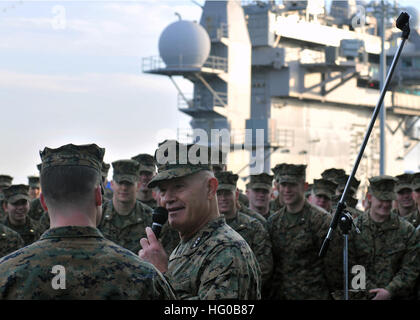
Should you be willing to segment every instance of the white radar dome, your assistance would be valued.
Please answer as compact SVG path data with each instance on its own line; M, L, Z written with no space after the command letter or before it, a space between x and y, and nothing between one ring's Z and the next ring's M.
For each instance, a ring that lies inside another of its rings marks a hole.
M180 20L171 24L164 29L159 39L159 53L168 68L198 68L202 66L207 59L210 53L211 44L209 36L206 30L201 25L191 21Z

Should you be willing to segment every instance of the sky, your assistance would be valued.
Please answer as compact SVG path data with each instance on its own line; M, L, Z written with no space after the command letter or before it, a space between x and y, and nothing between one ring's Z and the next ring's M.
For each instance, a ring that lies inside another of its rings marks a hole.
M0 174L8 174L14 177L13 183L27 183L27 176L38 174L36 166L40 162L39 151L46 147L55 148L68 143L80 144L93 143L106 148L104 160L109 163L121 159L128 159L140 153L154 153L157 143L167 138L176 138L177 128L188 129L190 117L177 110L177 91L168 77L142 73L142 57L158 56L158 38L167 25L178 20L177 13L185 20L200 21L202 0L191 1L187 0L77 1L0 1ZM176 80L184 92L192 93L192 85L178 76ZM420 7L420 2L406 0L398 3Z

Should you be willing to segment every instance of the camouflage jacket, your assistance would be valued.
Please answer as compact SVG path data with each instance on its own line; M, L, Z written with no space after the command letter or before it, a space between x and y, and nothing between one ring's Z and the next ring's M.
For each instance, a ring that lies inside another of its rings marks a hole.
M251 299L255 300L261 298L261 272L254 254L244 239L230 227L226 223L224 217L218 217L207 224L189 240L180 242L169 258L168 270L165 274L169 279L175 293L179 299L202 300L229 299L242 300Z
M150 199L152 200L144 201L138 200L140 201L144 204L148 206L153 209L154 208L158 207L157 206L157 203L155 199Z
M50 218L48 212L46 212L44 211L40 219L39 220L38 224L40 232L42 233L49 229L50 227Z
M376 288L383 288L389 291L393 298L407 298L412 296L416 279L419 275L420 261L420 256L419 252L420 244L420 239L419 234L411 224L394 213L391 213L390 218L386 221L382 223L375 223L370 217L368 210L366 213L358 217L355 222L361 233L357 234L353 227L349 235L349 269L355 265L360 265L364 267L366 272L366 291Z
M38 224L27 216L25 224L21 226L16 226L11 224L8 218L8 216L4 221L3 219L3 224L6 226L19 234L23 240L25 246L30 244L39 239L41 232L40 232Z
M5 219L7 215L6 214L6 213L3 208L3 199L0 199L0 219L1 221Z
M20 235L16 232L2 224L0 224L0 258L24 246L24 242Z
M284 206L280 205L279 200L280 199L276 198L270 201L270 211L274 213L280 210L280 209Z
M44 210L41 204L41 202L39 198L32 200L30 204L30 209L28 213L28 216L32 219L38 221L42 218L41 217L45 211Z
M409 215L403 216L399 215L399 213L398 209L393 209L392 212L398 215L402 218L409 222L416 228L420 223L420 214L416 206L415 210L414 210L408 214Z
M104 238L98 229L90 227L80 227L70 226L50 229L42 235L41 239L34 243L2 258L0 262L0 299L142 299L146 300L159 299L175 299L174 295L162 274L150 264L142 261L134 254L127 250ZM52 272L54 266L62 266L64 270ZM65 276L64 279L57 280L58 275ZM57 285L64 285L64 289L57 289Z
M260 221L263 225L266 229L267 227L267 221L262 215L251 209L243 205L242 204L239 208L240 211L245 214Z
M319 250L329 227L332 218L330 214L323 210L310 204L306 200L302 210L294 215L286 212L286 207L283 207L277 212L269 218L267 223L269 232L271 238L274 262L274 266L271 293L270 297L273 299L302 300L306 299L317 300L330 298L326 272L324 266L324 261L318 257ZM293 221L289 220L288 216L293 216Z
M169 256L179 243L180 241L179 232L171 227L167 221L163 226L160 235L159 239L168 255Z
M103 206L102 218L98 227L105 237L106 238L131 251L137 254L141 247L140 242L140 238L147 237L145 229L147 226L152 227L152 209L137 200L134 208L128 215L124 216L117 213L114 208L112 200L104 203Z
M226 219L227 224L242 236L247 242L253 251L260 266L261 272L263 289L271 277L273 268L272 246L268 232L261 222L241 212L238 212L234 219Z

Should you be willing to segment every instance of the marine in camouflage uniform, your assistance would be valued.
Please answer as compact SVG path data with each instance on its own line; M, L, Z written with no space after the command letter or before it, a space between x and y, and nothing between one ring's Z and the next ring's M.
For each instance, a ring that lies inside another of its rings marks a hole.
M40 188L40 181L39 176L28 176L29 193L30 199L31 200L38 199L41 191Z
M278 196L274 199L270 201L270 211L274 213L278 211L284 206L284 202L283 201L280 197L280 195L278 191L278 176L279 168L281 168L284 164L283 162L282 164L278 164L273 168L271 169L274 174L274 187L278 194Z
M310 203L321 208L330 213L332 212L332 198L335 194L336 188L337 188L337 184L330 180L322 179L315 179L312 188L312 194L310 198Z
M3 220L6 216L6 212L4 211L3 204L4 198L3 189L7 188L7 187L11 186L13 178L14 177L12 177L8 175L0 175L0 220Z
M391 201L395 199L394 189L395 185L395 178L388 176L377 176L370 179L370 186L369 191L372 203L371 208L364 214L356 218L354 222L360 231L359 235L354 228L349 232L349 268L354 265L362 265L366 271L366 290L356 293L359 299L368 299L373 297L376 293L369 293L369 290L379 288L384 289L391 295L383 298L400 299L408 299L413 297L413 288L418 277L420 265L419 256L420 239L418 233L412 225L395 214L390 212L391 208ZM387 213L383 210L378 211L378 202L383 208L387 202Z
M21 184L17 185L12 185L4 190L5 204L7 207L7 217L1 222L6 226L15 231L22 237L25 246L30 244L39 239L40 235L40 232L38 228L38 224L28 216L30 196L29 195L29 186ZM25 214L21 217L20 217L22 213Z
M414 190L412 182L413 180L413 174L403 174L395 177L397 180L395 188L396 198L397 204L397 208L392 209L392 212L398 215L412 224L416 228L420 223L420 215L414 199L412 195Z
M248 244L240 235L227 225L225 219L218 213L216 193L217 180L212 177L211 168L207 161L203 161L199 155L208 154L207 147L192 145L184 146L189 155L188 159L180 149L184 150L177 141L170 140L161 143L155 153L155 157L159 172L149 184L150 188L159 187L161 204L169 210L169 223L180 231L181 241L172 253L169 258L165 275L169 280L178 298L183 299L199 299L203 300L216 299L261 299L261 275L259 266L254 254ZM157 254L150 255L148 248L156 244L151 237L142 240L143 248L140 253L140 257L153 260L156 264ZM167 163L165 154L176 154L174 163ZM185 209L176 209L181 204L188 207L188 216ZM179 184L185 186L180 190L174 186ZM197 155L197 159L192 159L190 155ZM167 262L164 257L160 255L160 259Z
M39 221L41 218L44 212L44 210L41 204L39 197L36 198L31 200L30 207L30 209L28 213L28 216L39 223ZM40 190L40 186L39 177L31 176L32 177L28 177L30 185L32 182L33 188L39 188ZM37 167L39 172L40 172L42 164L38 164Z
M258 175L250 175L250 182L246 186L246 191L247 195L250 200L250 209L255 211L262 215L266 219L275 212L270 210L270 200L272 192L272 183L274 176L266 173L262 173Z
M271 283L271 299L301 300L310 299L330 299L326 270L324 266L324 261L318 257L318 253L329 227L332 217L326 211L307 202L304 196L306 165L281 164L278 168L279 191L284 194L285 206L269 218L267 222L269 233L271 238L274 261L273 279Z
M140 164L139 173L139 181L140 187L137 193L137 199L148 206L152 208L157 207L157 203L153 196L153 191L147 187L148 184L156 173L156 167L153 156L149 154L140 154L131 158L136 161Z
M259 264L261 270L263 289L263 293L264 293L272 274L273 264L272 252L270 238L265 226L259 221L239 211L236 206L237 186L238 175L234 174L230 171L224 171L215 175L219 183L217 190L218 204L219 212L226 218L226 223L242 236L248 243L255 255Z
M354 177L351 180L345 201L346 205L346 210L350 213L353 218L355 218L364 212L356 208L358 201L355 197L358 188L361 182ZM333 198L333 202L332 206L333 208L333 212L335 212L336 207L341 198L345 188L345 186L349 178L349 175L342 175L333 179L337 184L336 194Z
M113 186L114 192L113 199L103 204L103 209L102 219L98 227L106 238L137 254L141 247L139 241L141 238L146 236L145 228L152 225L152 209L145 205L135 198L135 193L137 189L139 176L139 164L134 160L120 160L112 163L113 169ZM122 201L118 197L117 187L119 188L123 187L128 189L129 198ZM115 205L124 202L130 207L123 213L118 211ZM128 187L123 186L126 183Z
M81 207L72 212L67 211L66 219L77 219L62 225L57 220L58 226L45 232L40 240L0 259L0 299L134 299L138 300L167 299L176 299L162 274L151 265L142 261L133 253L104 238L100 231L90 224L100 217L100 205L98 211L98 199L100 202L100 166L104 150L95 145L87 145L81 146L67 145L56 149L45 148L41 155L43 162L43 185L46 201L55 199L57 205L63 204L68 207L68 202L63 202L61 191L55 191L56 187L47 183L55 183L46 175L60 173L60 185L67 190L74 188L73 178L86 184L86 189L94 186L89 196L90 204L86 206L83 200L72 198L74 204L82 203ZM62 278L57 283L54 279L65 271L65 289L53 288L53 284L62 284ZM49 210L52 216L61 214L59 210L52 207ZM79 217L81 209L87 217L82 223ZM62 266L65 270L54 271L53 266ZM61 172L72 174L61 176ZM74 223L83 224L78 226L72 225Z
M0 258L6 255L19 249L24 246L24 242L23 240L18 233L0 223Z

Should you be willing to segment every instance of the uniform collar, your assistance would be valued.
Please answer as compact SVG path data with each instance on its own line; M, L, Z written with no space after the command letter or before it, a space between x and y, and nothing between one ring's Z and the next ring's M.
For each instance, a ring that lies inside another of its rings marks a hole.
M101 232L96 228L88 226L67 226L63 227L59 227L50 229L43 233L39 240L59 238L82 238L87 237L104 238Z

